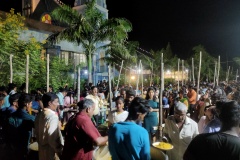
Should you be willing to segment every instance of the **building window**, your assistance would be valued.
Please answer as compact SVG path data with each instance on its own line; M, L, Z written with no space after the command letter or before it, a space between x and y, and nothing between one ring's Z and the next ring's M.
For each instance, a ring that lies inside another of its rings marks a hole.
M86 63L86 58L85 54L78 53L74 53L74 62L77 66L79 63Z
M26 0L23 2L23 6L22 11L23 16L28 17L30 16L31 12L31 1L30 0Z
M105 53L104 52L100 52L100 56L99 60L100 62L100 66L104 66L104 62L103 58L105 57Z
M86 63L86 56L84 54L80 54L80 63Z

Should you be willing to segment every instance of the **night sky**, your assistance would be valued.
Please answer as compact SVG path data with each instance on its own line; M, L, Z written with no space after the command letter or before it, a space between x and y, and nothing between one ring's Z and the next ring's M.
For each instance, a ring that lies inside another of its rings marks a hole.
M181 58L187 58L186 55L192 54L192 48L197 45L201 44L205 47L208 53L215 56L220 55L224 58L228 58L240 56L240 0L164 0L129 0L125 1L107 0L107 7L109 11L109 18L116 17L129 19L133 26L133 30L129 35L129 41L138 41L140 44L140 48L148 51L153 50L161 50L161 48L166 47L167 43L170 42L173 53L178 55Z
M170 42L174 55L175 53L181 58L185 58L192 53L192 48L197 45L201 44L206 48L207 52L214 56L221 55L221 59L230 58L238 56L240 57L240 0L148 0L106 0L107 4L107 8L109 11L109 18L115 17L120 18L126 18L132 23L133 31L129 33L129 41L138 41L141 48L147 51L153 50L156 51L166 47L167 43ZM12 6L19 12L20 10L21 0L1 0L0 9L8 11ZM73 5L74 0L62 0L64 3Z

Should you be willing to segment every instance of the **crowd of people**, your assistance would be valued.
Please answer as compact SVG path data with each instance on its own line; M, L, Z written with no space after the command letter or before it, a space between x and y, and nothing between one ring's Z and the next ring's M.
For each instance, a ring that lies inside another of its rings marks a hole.
M124 159L139 159L146 160L151 159L151 144L158 141L163 141L174 145L173 149L163 152L169 160L176 160L215 159L239 159L240 155L240 143L239 139L240 129L240 90L238 82L232 82L227 84L223 82L216 86L210 83L202 83L198 91L192 83L183 85L179 88L174 84L167 85L163 91L158 85L153 85L135 90L131 85L124 85L119 88L115 87L109 92L108 83L105 81L99 83L95 86L91 83L85 85L79 98L72 88L64 87L60 87L55 93L51 85L49 92L39 88L33 91L29 94L25 93L24 84L18 90L16 85L12 83L7 86L0 86L0 142L4 152L4 159L15 159L24 160L31 159L29 147L33 142L37 142L38 146L38 160L45 160L60 159L65 160L93 160L93 151L100 146L108 145L109 152L113 160ZM100 132L99 127L105 124L107 129L105 133ZM160 103L161 104L162 114L160 116ZM159 124L161 119L164 124ZM79 103L76 99L80 99Z

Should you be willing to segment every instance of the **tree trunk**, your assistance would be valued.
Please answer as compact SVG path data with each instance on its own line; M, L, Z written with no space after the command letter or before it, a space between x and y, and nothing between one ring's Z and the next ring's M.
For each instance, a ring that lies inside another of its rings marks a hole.
M117 90L119 86L120 77L123 65L123 61L122 59L121 66L119 73L117 85ZM124 83L124 85L125 85L125 84Z
M92 83L92 55L90 52L88 55L88 83Z

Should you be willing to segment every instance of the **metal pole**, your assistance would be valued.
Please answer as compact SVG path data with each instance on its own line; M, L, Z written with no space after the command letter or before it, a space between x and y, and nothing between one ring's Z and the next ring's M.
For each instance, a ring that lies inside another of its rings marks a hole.
M142 85L142 90L141 94L143 95L143 72L142 61L141 63L141 73Z
M199 91L200 78L201 68L202 52L200 50L200 54L199 67L198 77L197 90L197 95L198 95ZM198 99L197 98L197 100L198 100ZM197 96L197 97L198 97L198 96Z
M163 60L163 52L161 55L161 64L164 63ZM161 79L163 75L164 77L164 73L162 75L162 71L163 73L164 71L162 68L161 73ZM162 92L164 89L164 85L165 84L161 85Z
M150 87L152 85L152 81L153 71L153 63L150 62L151 68L151 74Z
M236 81L237 83L238 75L238 70L237 68L236 75Z
M140 68L141 60L139 61L139 65L137 69L138 78L137 79L136 92L138 92L139 87L138 86L139 82L140 72L139 73Z
M226 81L228 84L229 79L230 67L230 65L228 68Z
M215 85L217 77L217 62L215 60L215 64L214 77L214 82L213 87L215 87Z
M219 78L220 66L220 55L218 58L218 65L217 78L216 84L218 87L219 82Z
M78 88L77 86L78 90L78 95L77 99L79 103L80 99L81 93L80 95L81 87L80 89L81 83L80 85L81 81L80 79L81 77L81 70L80 65L79 63L78 70Z
M180 64L180 59L178 59L178 77L177 75L178 79L177 82L178 80L178 92L179 90L179 76L180 78L179 71L179 64L180 66L179 62Z
M195 86L195 82L194 69L194 58L192 58L192 71L193 83L194 87Z
M49 54L47 52L47 92L49 92Z
M162 102L163 92L163 88L162 88L164 85L164 73L163 75L164 71L163 73L164 69L163 71L164 63L161 63L161 86L159 100L159 132L160 140L161 140L163 135L162 132L162 125L163 121L162 120L163 116L162 109Z
M182 87L184 84L184 60L182 60Z
M113 64L113 72L112 85L113 89L114 87L114 82L115 70L115 64Z
M28 90L29 86L29 54L27 54L26 57L26 93L28 93L28 92L29 88Z
M108 77L109 81L108 79L109 87L109 104L110 112L112 110L112 106L111 105L112 101L112 97L111 90L112 92L111 85L111 67L109 63L108 68Z
M14 82L13 81L13 69L12 62L13 54L10 54L10 83Z

